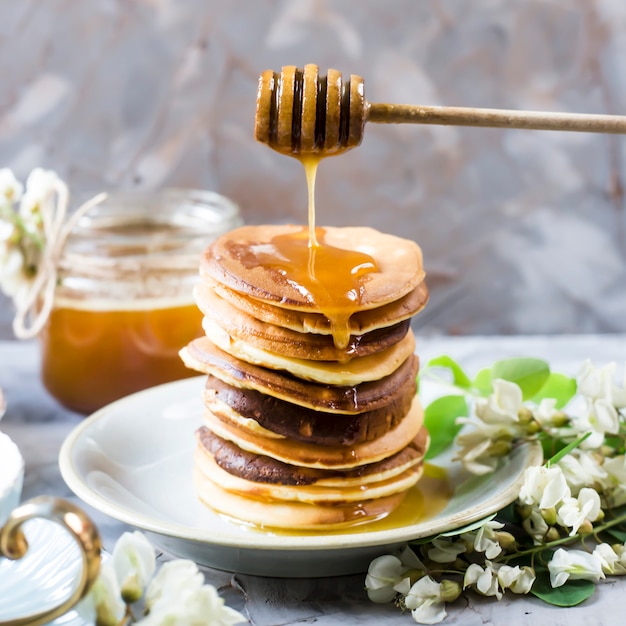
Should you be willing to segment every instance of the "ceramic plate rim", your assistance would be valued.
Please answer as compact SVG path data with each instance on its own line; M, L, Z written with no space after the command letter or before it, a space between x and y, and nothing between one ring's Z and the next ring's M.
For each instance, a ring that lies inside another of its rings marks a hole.
M145 531L173 538L228 548L280 551L357 548L396 544L448 532L481 519L499 510L514 500L523 479L523 472L505 489L475 506L442 518L432 518L414 524L370 532L336 533L288 535L257 532L247 535L243 533L221 536L210 535L210 529L200 529L177 523L161 521L110 501L91 489L76 467L74 456L81 437L131 398L135 399L197 383L205 380L206 376L197 376L149 388L122 398L104 407L85 419L71 431L62 444L59 455L59 465L61 474L68 487L82 500L99 511L117 520ZM526 447L527 458L524 468L541 463L542 456L541 448L538 442L527 442L521 445Z

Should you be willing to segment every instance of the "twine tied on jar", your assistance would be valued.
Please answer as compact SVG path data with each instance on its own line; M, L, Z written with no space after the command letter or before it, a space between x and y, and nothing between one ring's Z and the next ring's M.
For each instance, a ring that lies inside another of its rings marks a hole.
M41 201L42 205L40 212L43 235L43 245L34 278L24 296L15 301L16 311L13 320L13 331L18 339L29 339L37 336L46 323L53 306L59 264L67 238L77 223L90 209L104 201L108 194L100 193L83 204L66 220L69 198L68 186L57 176L50 180L50 186Z

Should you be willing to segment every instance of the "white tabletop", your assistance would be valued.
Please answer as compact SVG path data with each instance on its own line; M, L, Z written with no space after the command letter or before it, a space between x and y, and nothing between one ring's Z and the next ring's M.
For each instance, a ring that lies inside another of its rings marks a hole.
M73 496L61 478L57 459L60 447L65 437L83 418L60 407L46 392L39 379L39 355L36 343L0 341L0 385L7 395L8 411L1 423L2 428L19 446L27 463L23 499L45 494L69 498L82 506L98 526L106 549L111 549L116 539L128 527L92 509ZM245 614L254 626L285 626L315 622L316 626L353 624L377 626L381 623L395 625L414 623L409 614L401 614L393 605L375 605L369 601L364 590L364 575L317 579L271 579L205 569L207 580L216 586L229 605ZM599 365L613 360L622 365L626 359L626 335L587 335L542 337L418 337L417 350L423 362L441 354L449 354L461 362L471 373L499 358L524 355L546 358L554 370L574 374L584 359L590 358ZM552 626L603 625L621 624L626 581L613 577L599 586L595 595L579 607L567 609L551 607L532 597L506 596L500 602L471 595L463 596L448 608L448 617L444 623L468 626L506 623L532 626L548 623Z

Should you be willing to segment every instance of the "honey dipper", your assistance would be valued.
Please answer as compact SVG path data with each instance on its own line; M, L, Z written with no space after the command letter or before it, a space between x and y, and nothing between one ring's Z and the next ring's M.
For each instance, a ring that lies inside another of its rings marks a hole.
M544 130L554 130L611 133L626 133L626 116L475 108L367 103L364 93L364 81L360 76L352 75L346 81L338 70L329 69L326 76L320 76L317 65L309 64L302 69L291 66L284 66L280 74L268 69L259 78L255 124L255 138L280 152L288 154L307 154L314 153L335 154L358 146L362 139L366 122L428 124Z

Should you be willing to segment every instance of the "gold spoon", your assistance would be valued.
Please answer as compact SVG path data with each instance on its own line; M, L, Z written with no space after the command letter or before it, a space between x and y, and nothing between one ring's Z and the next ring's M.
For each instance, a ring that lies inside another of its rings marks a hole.
M326 76L320 76L317 65L310 64L301 69L291 66L284 66L280 74L268 69L259 76L255 122L255 138L280 152L293 155L317 153L330 155L339 153L357 146L361 143L366 122L428 124L544 130L576 131L606 133L626 133L626 116L475 108L367 103L364 93L364 81L360 76L352 75L346 81L338 70L329 69Z

